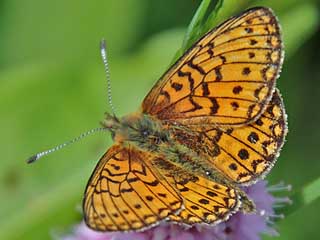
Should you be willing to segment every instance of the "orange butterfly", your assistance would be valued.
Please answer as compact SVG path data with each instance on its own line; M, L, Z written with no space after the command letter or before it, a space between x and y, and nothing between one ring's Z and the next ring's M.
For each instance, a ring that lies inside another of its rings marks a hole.
M266 175L274 164L284 141L287 130L286 116L282 100L275 86L283 61L283 49L279 23L272 11L268 8L258 7L246 11L238 16L229 19L209 32L193 45L159 80L144 100L139 111L119 119L111 115L107 115L102 125L111 131L115 143L101 159L88 182L84 197L83 206L86 225L93 229L103 231L119 231L142 230L155 225L164 220L187 224L201 223L214 224L225 220L236 211L253 212L256 207L239 187L252 184Z

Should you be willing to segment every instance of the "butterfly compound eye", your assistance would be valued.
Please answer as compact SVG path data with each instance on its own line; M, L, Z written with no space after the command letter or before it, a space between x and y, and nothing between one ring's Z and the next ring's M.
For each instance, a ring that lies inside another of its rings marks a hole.
M151 133L147 130L143 130L142 133L143 137L148 137L150 134Z

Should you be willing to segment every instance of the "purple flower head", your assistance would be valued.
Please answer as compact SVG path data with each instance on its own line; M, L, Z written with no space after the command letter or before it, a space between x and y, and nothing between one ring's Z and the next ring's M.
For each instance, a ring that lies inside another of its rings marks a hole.
M188 228L176 224L164 223L143 232L137 232L123 233L119 232L105 233L97 232L90 229L83 223L76 226L71 234L62 238L64 240L126 240L130 239L139 240L244 240L257 240L261 239L261 234L267 234L273 236L279 235L273 227L273 219L276 218L283 217L283 215L276 215L273 208L281 207L289 203L291 199L274 197L271 193L284 190L290 190L290 186L286 186L282 183L267 188L267 181L260 181L254 185L244 188L245 191L254 202L256 204L257 212L256 214L245 214L241 212L236 213L227 221L214 226L202 225L198 225Z

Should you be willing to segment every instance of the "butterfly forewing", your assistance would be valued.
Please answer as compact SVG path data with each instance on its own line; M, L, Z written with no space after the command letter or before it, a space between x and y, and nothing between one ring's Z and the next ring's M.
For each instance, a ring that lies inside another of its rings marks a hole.
M144 113L155 115L158 119L177 122L187 125L197 125L210 124L239 126L253 122L262 114L273 93L276 79L281 68L283 56L282 42L278 22L270 9L264 8L255 8L249 10L241 15L230 19L204 36L189 50L181 58L158 82L145 99L142 106Z
M103 231L117 231L140 230L154 225L179 210L182 206L182 201L180 197L165 179L162 179L147 163L153 155L138 150L131 146L125 147L114 144L102 158L92 175L88 183L83 204L86 224L93 229Z

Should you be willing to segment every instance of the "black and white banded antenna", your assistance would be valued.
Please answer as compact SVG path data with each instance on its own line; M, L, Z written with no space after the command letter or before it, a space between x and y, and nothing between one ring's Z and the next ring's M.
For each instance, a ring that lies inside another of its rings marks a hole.
M59 150L82 139L96 132L104 131L108 129L107 128L103 128L102 127L98 128L92 129L86 132L71 140L57 146L47 150L35 154L27 159L27 163L32 163L36 161L42 157Z
M105 39L102 39L100 43L100 47L101 55L105 69L106 78L107 82L107 87L108 103L111 109L113 116L117 116L115 114L115 109L112 102L112 98L111 83L109 67L106 48L106 43Z
M32 163L43 157L49 154L59 150L69 145L79 141L87 136L97 132L103 131L110 130L111 126L110 128L106 127L98 127L100 128L95 128L88 131L71 140L52 148L38 153L32 156L27 159L27 163ZM107 84L108 102L111 108L114 118L115 116L115 111L112 103L111 86L110 76L108 63L107 59L106 44L104 39L102 39L100 44L100 48L102 59L104 64L107 82Z

